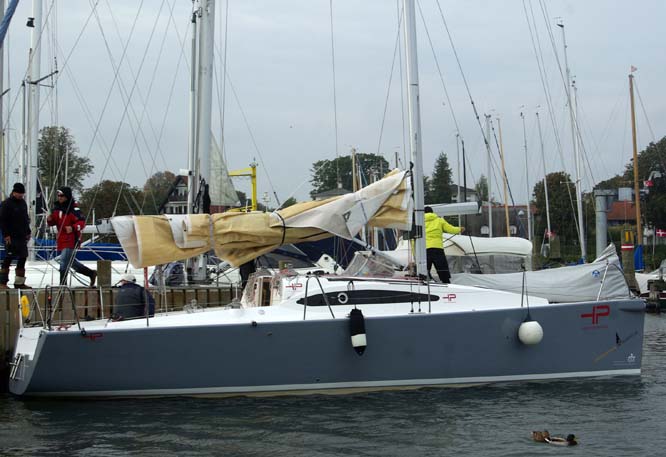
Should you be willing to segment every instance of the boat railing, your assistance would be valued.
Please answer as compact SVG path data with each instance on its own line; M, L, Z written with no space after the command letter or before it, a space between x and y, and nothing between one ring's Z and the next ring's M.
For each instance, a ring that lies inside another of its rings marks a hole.
M306 275L306 279L304 297L303 316L303 320L306 320L306 314L308 306L308 293L309 283L312 278L315 278L321 291L323 299L330 312L333 319L336 319L326 293L321 283L320 276L316 274L313 275L309 274Z

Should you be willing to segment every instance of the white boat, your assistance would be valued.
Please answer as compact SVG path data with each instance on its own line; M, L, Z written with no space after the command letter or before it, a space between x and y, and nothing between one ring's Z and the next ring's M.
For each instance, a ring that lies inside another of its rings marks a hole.
M632 298L556 304L525 294L456 285L433 284L426 281L423 237L415 240L418 278L405 280L284 274L269 276L256 275L241 303L214 309L197 309L128 321L94 321L56 327L47 322L20 329L9 380L10 392L24 396L91 397L178 395L252 395L410 388L492 382L641 374L644 302ZM219 214L195 214L177 217L123 217L114 220L114 228L132 264L137 268L198 255L211 249L235 266L283 244L305 239L318 239L334 234L350 239L366 225L405 230L423 223L423 202L416 56L414 0L404 0L409 67L408 78L414 173L397 172L355 193L321 202L306 202L275 213ZM201 12L215 16L211 4ZM414 200L409 183L416 185Z

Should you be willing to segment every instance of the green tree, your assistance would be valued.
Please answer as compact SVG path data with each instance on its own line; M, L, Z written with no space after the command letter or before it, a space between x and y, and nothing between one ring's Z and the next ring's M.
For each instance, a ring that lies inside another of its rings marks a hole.
M450 168L446 154L443 151L437 158L435 162L433 174L430 183L430 195L431 203L450 203L452 198L452 172Z
M570 175L564 172L555 172L547 175L546 179L548 187L549 204L551 225L551 229L560 238L563 246L565 242L578 244L578 238L576 224L573 216L576 206L576 195L575 186L571 179ZM535 234L540 235L544 233L547 227L545 196L543 180L541 180L534 185L533 192L534 200L536 208L535 223Z
M158 214L160 207L164 202L176 181L176 175L169 171L164 171L153 174L145 183L143 187L143 193L142 206L143 214Z
M88 223L92 223L89 218L91 218L94 210L94 215L96 219L112 217L118 215L124 215L141 214L141 208L142 194L141 190L126 183L117 181L104 180L88 189L84 190L81 196L80 205L83 214L88 219Z
M293 197L291 197L282 203L281 208L286 208L295 204L298 203L296 199Z
M83 180L92 172L94 167L89 158L81 157L74 138L67 127L49 126L41 129L38 144L38 167L39 177L42 187L50 189L62 186L68 186L78 191L82 190Z
M488 181L486 177L482 174L479 179L475 185L475 190L481 202L488 201Z
M338 169L343 189L352 190L352 160L351 156L342 156L332 160L321 160L313 163L311 171L312 177L310 181L312 185L311 197L322 192L332 190L337 188ZM373 154L357 153L356 158L362 174L362 182L367 183L373 182L374 178L381 178L390 170L389 165L386 159L379 155Z

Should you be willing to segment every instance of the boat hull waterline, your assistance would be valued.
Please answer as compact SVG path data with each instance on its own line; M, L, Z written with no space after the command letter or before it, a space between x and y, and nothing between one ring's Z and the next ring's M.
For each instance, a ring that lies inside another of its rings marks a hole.
M151 327L122 328L86 327L85 335L71 327L67 330L23 328L18 342L34 348L22 357L10 380L10 391L15 395L61 397L131 397L152 396L280 394L356 390L377 390L486 383L616 375L641 375L644 305L639 299L603 302L545 305L531 308L531 316L543 326L544 338L538 345L525 345L518 339L518 328L526 316L526 308L440 313L408 313L401 315L365 317L368 345L363 356L357 355L350 342L348 318L269 322L254 320L242 323L159 327L159 316L151 320ZM220 311L237 313L241 310Z

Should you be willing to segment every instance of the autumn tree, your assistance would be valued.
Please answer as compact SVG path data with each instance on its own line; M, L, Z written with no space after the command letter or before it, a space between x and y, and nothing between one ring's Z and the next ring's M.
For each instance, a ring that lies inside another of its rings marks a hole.
M94 210L95 219L106 218L118 215L126 215L141 214L141 206L142 194L141 190L124 182L105 180L82 192L80 202L80 206L84 215L88 218L92 218Z
M164 171L153 174L145 183L143 187L143 197L141 203L142 209L144 214L158 214L160 207L164 202L171 191L176 180L176 175L169 171Z
M83 180L92 172L94 167L89 158L80 156L78 147L69 129L61 126L49 126L41 129L38 144L38 169L39 177L42 188L51 190L61 186L68 186L77 191L81 191L83 187Z

